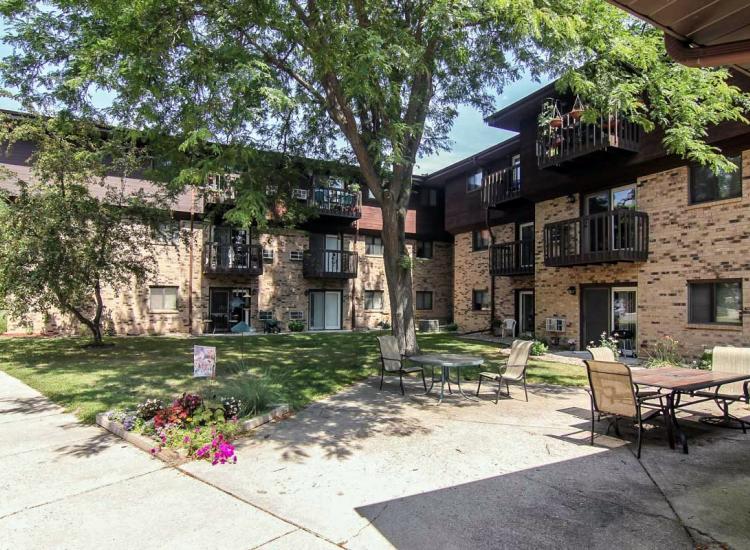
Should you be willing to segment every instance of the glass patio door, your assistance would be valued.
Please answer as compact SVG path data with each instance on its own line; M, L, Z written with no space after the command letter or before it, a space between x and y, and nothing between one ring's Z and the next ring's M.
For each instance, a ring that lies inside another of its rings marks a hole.
M339 330L341 327L341 291L310 291L310 328L313 330Z
M342 257L341 251L342 247L342 238L338 235L325 235L325 257L324 259L326 272L331 273L337 273L341 271L342 267L341 263Z
M612 320L611 322L612 332L618 334L618 338L622 343L623 354L634 353L634 347L637 337L637 292L635 288L631 287L613 287L611 299L612 307Z
M520 247L520 267L532 267L534 264L534 248L533 244L534 240L534 222L519 224L519 240L522 241Z
M534 291L519 291L519 313L518 332L519 336L533 336L535 330L534 295Z

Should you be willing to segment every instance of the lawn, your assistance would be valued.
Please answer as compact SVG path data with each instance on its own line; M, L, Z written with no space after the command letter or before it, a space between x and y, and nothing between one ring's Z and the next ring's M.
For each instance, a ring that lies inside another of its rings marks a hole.
M14 338L0 339L0 369L28 384L75 413L85 422L93 422L97 413L117 407L129 407L148 397L170 398L185 391L208 389L221 396L225 384L246 372L270 377L277 391L276 399L298 408L312 401L337 392L345 386L378 372L379 360L374 333L301 333L244 337L244 362L241 355L242 343L239 337L205 337L193 339L165 337L133 337L108 339L115 346L104 348L83 348L84 340L63 338L49 339ZM419 342L423 352L446 352L482 355L491 363L501 358L496 345L464 340L448 334L420 335ZM529 382L569 385L586 384L585 371L579 367L555 363L532 361L528 374ZM192 346L196 344L217 346L217 380L213 382L192 379ZM467 377L475 379L475 373L469 372Z

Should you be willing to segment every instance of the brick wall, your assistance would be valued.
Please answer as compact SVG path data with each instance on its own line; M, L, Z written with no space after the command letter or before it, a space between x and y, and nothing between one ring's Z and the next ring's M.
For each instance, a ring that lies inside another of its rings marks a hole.
M476 251L472 250L472 232L456 234L454 241L454 289L453 293L454 311L454 320L461 332L470 332L489 328L490 318L490 311L472 311L472 290L490 290L489 258L487 250Z

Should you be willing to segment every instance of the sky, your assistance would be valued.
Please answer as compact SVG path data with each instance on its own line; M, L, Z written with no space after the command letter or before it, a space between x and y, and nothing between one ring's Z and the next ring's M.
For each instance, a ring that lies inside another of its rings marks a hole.
M469 106L459 106L458 115L449 136L452 143L451 149L427 157L419 158L415 170L415 174L429 174L512 137L514 133L490 127L485 124L481 112ZM501 109L547 84L547 80L538 84L529 78L524 78L506 87L502 94L496 98L495 110ZM20 110L20 104L3 96L0 100L0 108ZM93 98L96 103L101 106L106 104L112 99L103 93ZM0 59L9 53L9 48L4 44L0 44ZM4 30L0 24L0 41Z

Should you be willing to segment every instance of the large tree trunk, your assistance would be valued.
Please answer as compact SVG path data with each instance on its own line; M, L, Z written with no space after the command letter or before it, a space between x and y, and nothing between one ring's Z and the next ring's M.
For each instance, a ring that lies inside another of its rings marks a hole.
M399 207L391 197L384 197L381 207L383 222L382 236L384 247L384 266L389 295L393 335L397 338L401 352L408 355L418 353L419 350L416 337L412 291L413 287L412 282L411 257L406 247L405 230L406 208Z

